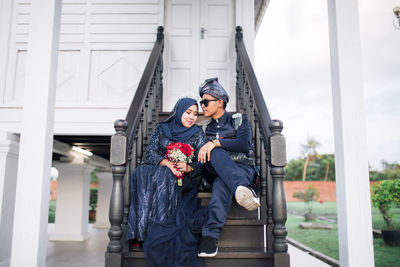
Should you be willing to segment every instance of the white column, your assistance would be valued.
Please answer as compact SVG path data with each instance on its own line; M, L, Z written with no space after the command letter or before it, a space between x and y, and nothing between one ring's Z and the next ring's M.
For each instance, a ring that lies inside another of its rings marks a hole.
M42 0L40 1L32 1L31 8L31 19L27 57L26 73L24 95L23 118L22 125L15 211L11 266L15 267L26 266L45 266L46 262L47 229L49 196L50 172L52 152L57 64L58 46L61 11L61 0Z
M112 185L113 181L111 172L97 172L98 182L98 199L97 203L96 222L93 227L100 228L110 228L109 215L109 207L112 189Z
M360 37L357 0L328 0L331 61L331 72L333 99L336 174L336 183L338 218L339 251L340 265L344 267L349 266L374 266L374 256L372 234L371 209L370 197L366 133L363 90Z
M12 26L13 3L15 1L9 0L2 0L0 3L0 102L2 102L5 89L6 73L8 62L10 43L11 30Z
M0 267L5 267L10 265L11 252L13 225L14 211L16 188L18 161L19 140L18 136L8 132L0 132L0 230Z
M90 173L93 171L94 167L82 162L83 163L70 163L54 162L53 165L59 172L58 180L56 206L55 225L55 232L51 235L50 240L55 241L82 241L89 238L88 228L89 220L88 218L89 212L90 180Z

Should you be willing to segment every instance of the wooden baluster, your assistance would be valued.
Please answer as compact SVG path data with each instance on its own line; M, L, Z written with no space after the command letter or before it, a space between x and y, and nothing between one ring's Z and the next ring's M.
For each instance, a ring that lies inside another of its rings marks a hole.
M137 146L136 155L137 153L136 162L137 167L141 163L143 155L143 132L144 118L144 114L143 109L141 113L141 118L139 124L138 135L137 142Z
M131 185L131 181L130 176L131 178L132 173L136 167L136 158L137 154L136 150L137 142L137 129L135 129L132 138L131 143L131 147L128 147L128 171L123 182L124 200L123 219L122 224L123 236L123 240L126 240L127 229L128 221L129 211L131 200L131 191L130 189ZM127 242L123 242L123 252L128 252L129 250L129 243ZM128 139L128 144L130 143Z
M157 113L160 113L162 110L163 92L163 75L164 67L163 63L164 43L163 44L161 54L158 60L159 74L159 83L157 95L157 99L159 100L158 111Z
M145 151L147 146L147 142L149 131L149 111L149 103L148 98L149 100L149 95L147 95L146 98L144 106L144 115L143 132L143 150Z
M274 258L275 265L280 266L290 266L289 254L287 253L288 247L286 240L287 232L285 224L287 218L286 199L283 183L285 171L286 159L286 148L285 137L281 134L283 127L282 121L277 120L273 120L270 125L270 127L272 134L270 138L270 150L271 160L270 158L271 173L273 181L273 205L272 216L274 223L274 228L273 232L274 236L274 241L273 248L275 253Z
M155 96L156 98L156 111L157 119L160 112L161 112L162 96L162 57L160 57L158 62L157 71L157 83ZM158 122L158 119L157 120Z
M245 108L245 100L244 102L245 96L245 78L243 66L241 66L240 73L240 87L241 91L240 98L240 111L243 112L244 112Z
M254 123L254 116L255 112L254 107L254 103L252 95L250 93L249 98L249 102L248 117L250 122L253 123Z
M259 130L259 123L257 115L255 115L254 125L254 136L253 140L256 142L254 142L255 150L255 162L258 167L262 166L261 165L260 162L261 164L260 158L261 152L260 148L261 138ZM261 169L260 170L261 172Z
M123 180L126 170L126 148L127 144L126 139L127 122L124 120L117 120L114 125L116 132L111 139L111 147L110 160L112 168L113 184L112 192L109 209L109 219L111 226L108 233L110 240L107 247L107 251L105 261L106 266L120 266L121 264L122 241L121 240L123 233L121 225L123 218Z
M260 133L260 140L261 144L260 145L261 149L260 153L261 171L262 178L261 183L261 193L263 196L267 196L267 160L265 139L262 133Z
M158 69L156 68L154 76L154 81L151 92L151 115L152 113L151 120L151 130L153 130L156 124L157 118L157 112L156 93L158 84L158 80L157 75Z
M267 206L267 211L266 209L267 215L267 234L271 237L267 245L268 247L268 251L272 254L274 250L273 249L273 239L274 241L273 234L274 225L272 213L273 215L273 193L272 195L273 189L273 182L272 177L270 171L270 167L268 163L266 165L267 174L266 172L267 190L266 196Z
M153 100L153 96L154 82L155 80L153 75L152 85L151 83L150 88L148 96L148 108L147 106L148 112L148 117L147 126L148 124L147 130L148 130L146 138L146 147L147 145L147 140L148 140L153 128L152 129L153 123L154 109Z

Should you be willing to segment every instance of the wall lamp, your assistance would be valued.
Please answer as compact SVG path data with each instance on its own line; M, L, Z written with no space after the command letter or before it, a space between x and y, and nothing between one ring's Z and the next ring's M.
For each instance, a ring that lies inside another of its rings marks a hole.
M395 28L400 30L400 6L397 6L393 8L393 14L394 12L393 21L393 25Z

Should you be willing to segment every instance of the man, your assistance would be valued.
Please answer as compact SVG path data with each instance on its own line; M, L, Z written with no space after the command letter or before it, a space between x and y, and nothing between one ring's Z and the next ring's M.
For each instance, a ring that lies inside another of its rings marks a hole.
M252 135L247 116L239 113L231 115L225 111L226 106L229 100L229 96L223 88L218 82L218 78L213 78L205 81L199 88L199 94L202 99L200 103L205 116L211 119L200 123L209 141L199 150L198 161L205 163L205 174L208 181L212 183L212 194L209 206L209 217L207 223L203 226L202 233L202 240L199 248L198 257L212 257L216 256L218 251L217 240L220 234L222 228L226 222L226 217L231 205L233 196L235 196L237 203L250 211L257 209L260 205L259 200L251 187L254 182L255 177L254 160L250 155L252 145L251 140Z

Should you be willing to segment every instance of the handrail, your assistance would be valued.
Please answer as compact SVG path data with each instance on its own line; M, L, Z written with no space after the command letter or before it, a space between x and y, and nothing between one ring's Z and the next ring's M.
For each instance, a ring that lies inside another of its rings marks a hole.
M138 127L140 116L145 100L148 91L152 82L153 78L153 74L159 61L163 51L164 41L164 35L163 33L164 29L161 25L157 29L157 38L147 63L140 81L136 92L126 116L126 120L128 124L127 134L128 138L132 136L133 131Z
M157 120L157 115L161 109L162 97L163 50L164 44L164 28L160 25L157 30L157 37L135 94L127 114L125 120L118 120L113 124L116 132L111 139L111 150L110 161L112 166L113 186L110 202L109 217L111 226L108 233L110 241L107 247L106 260L106 266L121 266L121 260L120 253L128 251L128 243L121 240L125 240L131 194L130 189L130 179L131 171L141 162L146 145L147 140Z
M255 104L256 109L258 114L263 114L263 116L258 119L260 123L261 128L264 134L269 137L271 136L271 131L269 128L269 126L272 122L262 93L259 85L253 68L244 43L243 38L243 30L241 26L236 26L236 46L237 52L239 57L244 71L247 78L248 86L252 93Z
M237 55L236 69L237 75L236 87L237 99L237 109L248 116L253 135L252 138L254 143L256 164L260 168L261 188L261 219L266 225L266 242L267 253L274 256L277 261L286 261L288 258L287 252L288 246L286 240L287 233L285 224L287 216L286 205L286 199L283 184L286 161L286 156L285 137L281 134L283 127L282 121L276 120L271 120L265 101L243 41L243 28L237 25L235 42Z

